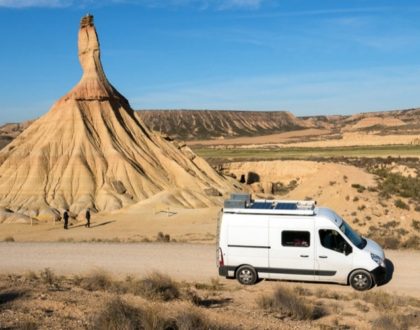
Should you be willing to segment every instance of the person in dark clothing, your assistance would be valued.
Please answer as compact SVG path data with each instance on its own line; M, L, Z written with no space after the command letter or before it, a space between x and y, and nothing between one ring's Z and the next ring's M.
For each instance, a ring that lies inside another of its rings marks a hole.
M85 214L86 219L86 223L85 227L90 228L90 219L91 217L90 210L89 207L86 211L86 216Z
M63 216L64 222L64 229L68 229L68 224L69 216L67 208L64 212Z

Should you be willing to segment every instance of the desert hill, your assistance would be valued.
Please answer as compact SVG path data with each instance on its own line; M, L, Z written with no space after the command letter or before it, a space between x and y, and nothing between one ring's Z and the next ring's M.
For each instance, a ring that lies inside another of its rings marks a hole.
M305 127L304 123L289 112L283 111L268 112L252 111L233 111L211 110L143 110L136 112L144 121L149 128L156 131L163 132L178 139L188 140L203 139L215 139L245 136L253 136L271 134L276 132L280 132L296 130Z
M420 130L420 108L416 108L412 109L361 113L350 115L311 116L299 117L308 127L327 128L339 131L384 131L390 133L393 131L397 131L402 128L410 131L419 132Z
M56 102L48 113L35 121L12 142L0 151L0 208L0 219L13 212L43 220L59 217L57 210L68 208L76 215L88 208L98 211L110 211L134 204L165 191L168 199L171 203L188 207L203 207L215 204L215 197L235 188L224 177L218 174L202 159L196 156L188 147L153 132L135 115L128 102L107 80L100 59L100 48L92 16L86 16L81 21L78 40L79 58L83 71L82 79L71 91ZM9 126L14 133L19 129Z
M0 150L4 147L11 142L33 122L29 121L25 121L27 122L19 123L11 123L0 126Z

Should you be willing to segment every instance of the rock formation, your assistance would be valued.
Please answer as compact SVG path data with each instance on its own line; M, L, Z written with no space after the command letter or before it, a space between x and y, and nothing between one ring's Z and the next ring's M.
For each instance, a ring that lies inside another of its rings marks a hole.
M108 211L121 208L148 198L162 191L168 191L172 194L174 202L187 207L200 207L214 204L214 199L205 191L218 191L223 193L232 189L232 185L223 177L218 174L202 159L198 157L187 147L174 141L168 141L163 137L149 130L134 113L128 102L107 80L100 59L100 48L92 16L86 16L81 21L78 43L80 63L83 69L83 75L79 83L66 95L54 104L49 112L34 122L10 144L0 151L0 208L29 215L41 221L57 217L57 211L68 207L75 215L88 207L98 211Z

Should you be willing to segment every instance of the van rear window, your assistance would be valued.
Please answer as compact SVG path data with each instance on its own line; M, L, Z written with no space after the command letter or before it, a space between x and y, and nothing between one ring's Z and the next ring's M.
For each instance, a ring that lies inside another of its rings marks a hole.
M288 247L309 247L310 245L310 232L306 231L283 231L282 234L282 245Z

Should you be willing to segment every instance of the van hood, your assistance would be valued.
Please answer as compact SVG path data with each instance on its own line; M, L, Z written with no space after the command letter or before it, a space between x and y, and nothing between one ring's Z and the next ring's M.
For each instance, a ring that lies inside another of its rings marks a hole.
M367 243L364 249L366 251L375 254L381 258L383 260L385 260L385 257L384 252L380 245L376 243L376 242L370 239L366 238L363 239L365 239Z

